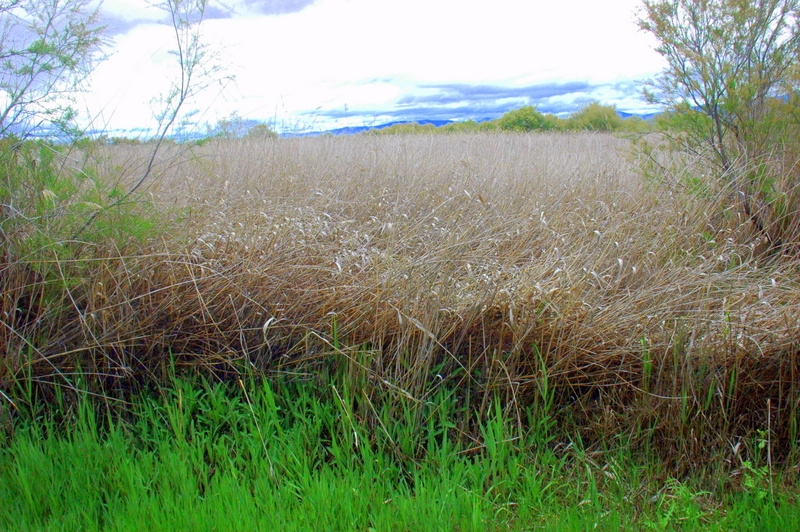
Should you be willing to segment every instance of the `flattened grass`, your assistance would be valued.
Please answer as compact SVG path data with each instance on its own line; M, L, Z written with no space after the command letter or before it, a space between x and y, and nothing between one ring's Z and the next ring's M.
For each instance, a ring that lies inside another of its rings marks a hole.
M798 461L800 290L796 257L766 255L745 220L726 206L726 191L664 189L642 178L625 140L605 135L554 135L372 136L211 142L195 148L190 157L162 162L163 176L149 191L153 206L178 218L171 230L148 242L88 242L73 259L43 249L36 260L3 253L0 389L16 406L53 401L58 389L75 389L78 377L96 397L124 401L139 389L166 385L174 371L196 370L226 381L242 374L315 376L332 374L351 387L356 408L353 424L364 423L373 437L405 415L404 402L426 403L442 389L458 389L457 402L487 416L496 396L519 436L530 428L529 410L548 412L536 431L557 442L578 438L592 451L618 445L659 454L666 466L684 474L714 463L727 464L734 472L767 456L771 466L791 467ZM137 162L147 157L146 146L108 146L97 166L135 180ZM454 419L461 444L482 444L487 434L468 416Z

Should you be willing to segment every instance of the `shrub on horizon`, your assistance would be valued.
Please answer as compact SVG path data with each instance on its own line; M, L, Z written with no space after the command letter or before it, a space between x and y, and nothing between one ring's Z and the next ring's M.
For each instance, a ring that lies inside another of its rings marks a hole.
M524 132L553 129L553 121L547 119L544 114L538 112L534 106L525 106L508 112L498 119L498 125L501 130L510 131Z
M572 114L566 122L567 129L574 130L583 130L603 132L616 131L623 128L623 120L619 115L615 106L611 105L603 105L596 101L585 106L580 110Z

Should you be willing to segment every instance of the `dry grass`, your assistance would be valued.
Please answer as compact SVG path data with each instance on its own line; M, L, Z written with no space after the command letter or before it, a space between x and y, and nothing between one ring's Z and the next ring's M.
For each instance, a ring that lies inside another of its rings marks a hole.
M541 408L548 393L554 393L551 411L565 432L580 431L585 441L610 444L619 437L632 444L647 443L683 465L711 456L737 461L754 449L757 434L767 435L776 459L789 457L797 439L800 299L796 260L760 257L747 226L720 201L672 193L644 182L629 155L629 142L609 135L378 136L219 142L195 148L190 157L171 162L149 191L157 207L185 215L176 228L144 249L100 249L96 260L60 264L62 296L48 300L48 283L32 281L20 263L3 264L4 308L29 308L34 318L16 311L0 333L7 352L0 374L6 394L11 382L24 377L59 384L76 371L92 376L94 389L110 397L138 383L159 382L171 363L201 367L221 375L244 370L295 372L308 376L324 367L343 372L371 398L381 395L397 401L423 401L441 386L457 386L462 397L483 410L494 393L503 396L510 417L524 423L528 409ZM144 147L108 147L106 165L124 169L129 180L147 154Z

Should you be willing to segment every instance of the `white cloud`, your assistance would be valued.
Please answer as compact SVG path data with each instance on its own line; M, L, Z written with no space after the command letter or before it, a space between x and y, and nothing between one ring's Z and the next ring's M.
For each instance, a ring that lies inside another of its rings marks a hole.
M645 77L659 71L662 64L647 36L639 32L633 17L640 0L601 2L594 0L495 0L491 2L462 0L320 0L309 5L308 0L289 0L271 5L281 15L263 15L267 4L237 0L229 5L235 15L205 21L204 36L219 52L223 64L236 74L236 85L223 93L206 94L203 103L214 102L207 115L212 121L235 110L247 118L270 119L278 115L290 119L313 109L349 108L389 106L417 85L451 83L520 86L554 82L583 81L598 84ZM171 46L169 27L144 23L114 40L116 53L94 76L95 101L102 105L113 101L114 115L107 126L126 128L141 124L147 103L161 90L169 75L164 52ZM124 20L158 20L144 0L112 0L103 5L104 11Z
M150 2L146 0L103 0L102 5L102 12L107 16L113 18L121 19L126 21L159 20L163 18L163 14Z

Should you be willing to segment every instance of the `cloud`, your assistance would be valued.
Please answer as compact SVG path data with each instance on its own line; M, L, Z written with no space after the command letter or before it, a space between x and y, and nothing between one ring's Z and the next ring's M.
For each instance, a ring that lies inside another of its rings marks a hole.
M160 9L144 0L104 0L100 9L100 22L106 26L106 35L114 37L121 34L125 34L141 24L152 23L156 23L164 18L164 14Z
M571 82L567 83L550 83L533 85L525 87L514 87L491 85L478 85L454 83L444 84L426 84L419 87L422 91L434 90L432 94L419 93L406 95L397 101L400 106L410 106L424 104L453 105L461 104L465 102L478 102L485 103L496 102L509 99L518 100L524 99L532 103L551 97L584 92L590 88L590 84L583 82Z
M300 12L318 1L316 0L216 0L207 3L204 19L209 20L244 19L262 16L274 16ZM140 24L166 22L167 18L164 10L158 7L158 1L152 2L146 0L104 0L100 10L101 22L107 26L107 35L112 36L127 33Z
M274 16L300 12L315 3L317 0L221 0L207 4L205 18L209 20L218 19L245 19L263 16Z
M242 3L247 12L253 14L266 15L266 16L287 14L301 11L313 4L317 0L244 0Z
M569 82L557 83L544 83L518 87L501 85L449 83L443 84L422 84L411 87L393 101L380 106L358 105L333 108L319 108L297 113L321 121L371 122L376 119L412 121L425 120L462 120L467 119L482 120L496 118L509 111L527 105L536 106L539 111L563 116L574 112L593 101L600 101L604 104L616 104L620 110L638 112L646 108L638 94L638 85L630 80L610 83ZM390 84L392 80L379 80Z
M616 105L620 110L638 112L646 106L632 80L659 71L661 59L633 22L633 9L641 0L616 0L608 3L595 0L564 0L560 3L496 0L493 4L455 0L210 0L202 37L228 72L236 73L235 84L225 86L224 94L210 90L189 105L203 112L210 122L234 112L248 118L278 122L312 121L326 126L350 125L375 118L418 120L434 116L444 119L491 118L524 105L536 105L540 111L567 115L593 100ZM165 53L175 45L161 10L147 7L150 0L103 0L103 15L115 25L110 58L93 75L87 114L108 116L113 127L139 127L152 101L175 76L173 59Z

